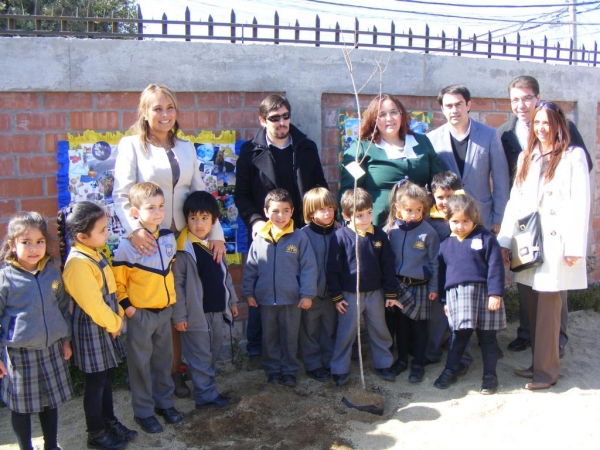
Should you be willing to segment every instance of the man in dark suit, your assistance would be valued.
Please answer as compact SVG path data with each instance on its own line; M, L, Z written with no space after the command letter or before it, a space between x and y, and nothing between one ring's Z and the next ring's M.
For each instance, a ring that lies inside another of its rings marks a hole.
M291 194L294 204L293 219L296 229L304 226L302 202L304 194L315 187L328 187L319 156L317 145L291 123L291 107L288 100L283 96L272 94L265 98L259 108L259 121L261 126L252 140L247 141L242 145L236 168L236 182L234 199L240 215L247 226L252 239L265 224L264 201L268 192L277 188L283 188ZM247 327L247 350L250 358L248 370L260 370L262 330L259 308L250 308Z
M540 92L538 80L530 76L519 76L511 81L508 88L513 114L508 121L499 127L497 131L502 143L508 164L511 186L515 180L518 157L521 151L526 147L529 136L530 124L537 103L540 99ZM520 321L516 339L509 343L508 349L514 351L523 351L531 344L527 301L525 296L522 292L524 286L516 284L519 291L520 305L519 317ZM564 349L568 341L567 328L568 317L567 296L567 291L561 291L562 304L559 348L560 358L564 353ZM573 122L568 121L571 141L570 145L580 147L585 150L589 171L593 168L592 160L580 134Z

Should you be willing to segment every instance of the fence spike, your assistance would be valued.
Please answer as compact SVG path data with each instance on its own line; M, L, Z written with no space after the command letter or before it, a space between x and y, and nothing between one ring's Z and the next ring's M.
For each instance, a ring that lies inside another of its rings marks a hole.
M457 40L457 55L460 56L461 56L462 43L462 31L460 27L458 27Z
M354 40L354 48L358 48L359 32L359 22L357 18L355 16L355 21Z
M492 55L492 35L490 31L488 29L488 49L487 58L490 59Z
M191 41L191 23L190 25L191 16L190 12L189 7L186 7L185 14L185 22L186 20L185 29L185 36L186 36L185 40L187 41Z
M318 47L320 46L320 20L319 15L316 15L315 26L315 46Z
M442 42L441 48L444 49L446 48L446 35L444 30L442 30Z
M544 43L543 56L543 60L545 64L547 61L547 57L548 43L547 38L548 37L544 36Z
M277 11L275 11L274 16L274 44L278 45L279 43L279 16Z
M594 55L593 66L596 67L597 61L597 43L595 40L594 45Z
M235 44L236 40L236 15L234 10L232 8L231 13L231 28L230 30L231 38L230 42Z
M376 46L377 44L377 27L375 26L373 26L373 45Z
M569 53L569 65L573 65L573 61L574 45L572 37L570 40Z
M519 60L520 60L520 56L521 42L520 33L517 33L517 38L516 55L516 59Z
M429 34L430 32L428 24L426 24L425 27L425 52L426 54L429 53Z
M210 37L214 36L214 28L213 24L214 20L212 16L213 15L209 15L208 20L208 34Z
M395 49L395 37L396 39L395 25L394 21L391 21L391 41L390 43L391 47L391 51L394 51Z
M143 31L144 33L143 24L143 17L141 8L139 4L137 6L137 17L138 21L137 24L138 40L143 40Z
M167 35L168 33L168 25L166 21L168 20L166 13L163 13L162 18L163 23L162 24L162 33L163 35Z
M340 42L340 36L341 32L340 29L339 22L336 22L334 40L335 38L335 42L338 43Z

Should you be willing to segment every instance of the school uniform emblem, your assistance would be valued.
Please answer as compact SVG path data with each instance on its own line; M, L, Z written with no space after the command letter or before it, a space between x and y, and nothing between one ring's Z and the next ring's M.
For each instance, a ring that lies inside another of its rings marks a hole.
M420 240L417 240L413 246L413 248L417 249L418 250L425 250L426 247L425 246L424 242Z
M298 253L298 249L295 245L291 244L286 247L286 252L291 253L297 254Z
M165 244L165 248L166 254L168 257L172 257L174 253L174 246L171 244Z
M51 285L52 288L55 293L58 291L60 284L61 283L57 280L54 280Z
M374 247L377 248L381 248L383 245L381 241L375 241L374 243Z
M472 240L471 244L471 248L474 250L480 250L483 248L483 244L481 239L480 238L476 238Z

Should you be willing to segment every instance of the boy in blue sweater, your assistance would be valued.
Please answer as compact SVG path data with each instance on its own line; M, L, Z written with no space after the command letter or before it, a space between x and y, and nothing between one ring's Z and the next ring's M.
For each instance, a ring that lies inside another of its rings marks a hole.
M245 266L242 287L242 296L246 298L249 307L260 307L262 330L262 356L261 361L270 383L294 387L297 382L297 372L300 366L297 356L301 311L310 308L317 293L317 281L318 277L316 259L309 238L301 230L295 230L292 218L293 204L290 194L285 189L274 189L266 195L264 211L268 221L258 233L250 248Z
M395 376L391 368L393 357L390 351L392 340L385 321L385 307L401 306L397 299L397 284L394 271L394 259L386 232L372 225L373 211L373 203L371 195L359 187L356 192L356 204L354 204L354 190L345 191L340 202L344 218L350 222L348 226L338 229L331 240L327 264L326 278L331 298L335 303L338 314L338 326L331 366L331 374L338 387L347 383L350 370L352 345L357 335L357 314L363 314L369 335L375 373L385 381L395 381ZM356 242L357 234L360 265L360 313L357 307L357 285Z

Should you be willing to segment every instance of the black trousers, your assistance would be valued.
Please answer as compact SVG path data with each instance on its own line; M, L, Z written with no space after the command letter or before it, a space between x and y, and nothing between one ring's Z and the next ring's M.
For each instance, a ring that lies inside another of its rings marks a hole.
M428 340L428 321L424 320L413 320L397 310L397 326L396 330L398 354L399 359L408 363L408 358L409 350L412 345L412 353L413 355L412 366L423 366L425 352Z
M485 330L475 329L480 344L482 355L483 369L484 375L490 374L496 376L496 368L498 357L498 347L496 335L497 330ZM474 330L470 328L471 329L454 330L451 346L449 351L445 368L455 372L457 371L463 354L466 347Z
M45 407L43 411L38 413L39 418L44 438L44 449L49 450L57 447L58 417L58 412L57 408L51 408ZM20 450L28 450L32 449L31 434L31 414L27 413L17 413L13 411L11 414L11 422L13 430L15 433Z
M83 403L86 420L87 432L97 432L103 430L105 426L103 422L114 419L113 401L110 377L112 369L100 372L84 374L85 383L84 398Z

